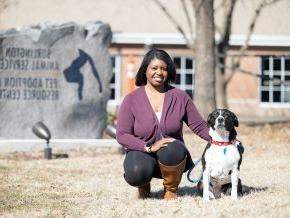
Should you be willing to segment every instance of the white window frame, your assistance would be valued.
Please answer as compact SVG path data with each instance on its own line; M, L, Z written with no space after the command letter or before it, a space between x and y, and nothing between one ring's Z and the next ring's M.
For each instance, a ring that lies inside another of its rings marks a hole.
M273 91L275 91L273 80L269 80L269 88L265 87L262 87L262 86L261 82L262 78L260 78L259 83L259 101L261 106L264 107L270 107L279 108L283 107L286 108L290 107L290 102L282 102L284 101L284 97L285 91L289 91L290 93L290 87L285 87L285 84L282 83L279 87L281 94L281 102L274 102L273 99ZM290 76L290 71L285 71L285 58L284 56L278 57L269 56L269 77L272 78L275 74L279 73L278 75L282 76L281 77L281 81L285 81L285 75ZM281 62L281 71L275 71L273 70L274 60L276 58L280 58ZM269 102L262 102L262 91L268 91L269 93ZM261 57L260 60L260 75L262 75L263 69L262 70L262 65L263 57ZM290 59L290 57L286 57L286 59Z
M192 74L192 77L194 77L195 73L195 61L192 57L188 56L176 55L171 58L174 60L174 58L180 58L180 69L176 69L176 73L179 74L180 74L180 84L174 84L174 86L181 89L185 91L188 90L192 90L193 95L194 95L194 91L195 87L194 84L194 80L193 80L191 85L187 85L186 82L186 74ZM192 61L192 69L187 69L186 66L186 59L191 59ZM192 97L193 99L193 96Z
M113 58L111 57L115 58L115 67L113 68L113 72L115 75L115 82L114 84L110 83L109 87L111 88L109 89L114 88L115 90L115 99L109 99L108 104L110 106L115 106L119 105L121 97L121 56L117 54L113 54L109 57Z

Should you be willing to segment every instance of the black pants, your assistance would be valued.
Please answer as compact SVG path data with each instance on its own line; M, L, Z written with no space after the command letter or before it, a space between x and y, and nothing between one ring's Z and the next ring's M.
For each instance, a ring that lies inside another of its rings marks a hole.
M161 148L158 152L149 154L144 152L138 151L128 151L125 158L124 163L124 177L128 184L135 186L140 186L146 184L151 181L152 177L158 178L162 178L159 166L158 161L163 164L169 166L174 166L182 162L186 156L187 156L188 152L185 146L181 141L176 140L168 144L168 146Z

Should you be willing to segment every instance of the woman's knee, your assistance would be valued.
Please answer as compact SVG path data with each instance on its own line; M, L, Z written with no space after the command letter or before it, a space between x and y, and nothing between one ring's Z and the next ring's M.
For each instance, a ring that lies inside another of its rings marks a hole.
M172 166L179 164L186 156L187 152L187 150L183 142L179 141L180 140L175 140L167 145L167 146L159 150L157 153L158 158L161 163L165 165Z
M153 166L152 159L149 155L142 152L134 151L132 151L127 154L125 159L124 162L124 168L125 174L124 172L124 177L127 183L133 186L139 186L143 185L147 183L152 179L153 171Z

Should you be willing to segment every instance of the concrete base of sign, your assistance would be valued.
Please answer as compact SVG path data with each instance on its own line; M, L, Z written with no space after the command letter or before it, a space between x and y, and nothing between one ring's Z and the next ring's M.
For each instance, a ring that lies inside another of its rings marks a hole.
M112 147L117 149L122 147L117 143L118 142L114 139L51 139L50 143L50 147L54 149L65 149L88 148L93 148L91 147L100 148L104 148L108 147L108 148ZM46 142L45 140L37 139L16 139L14 140L10 139L8 140L0 140L0 152L2 153L21 152L26 152L39 151L44 150L47 146L46 147Z

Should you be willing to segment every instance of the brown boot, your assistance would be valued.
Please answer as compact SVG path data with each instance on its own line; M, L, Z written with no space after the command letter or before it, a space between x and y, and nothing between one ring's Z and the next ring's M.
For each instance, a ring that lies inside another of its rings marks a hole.
M150 193L151 189L150 183L148 183L144 185L138 187L138 198L140 199L144 199L150 197Z
M167 200L176 199L177 197L176 193L178 186L180 183L184 169L185 169L186 159L186 157L182 162L177 165L173 166L168 166L164 165L159 162L159 164L161 172L163 178L164 192L164 199Z

